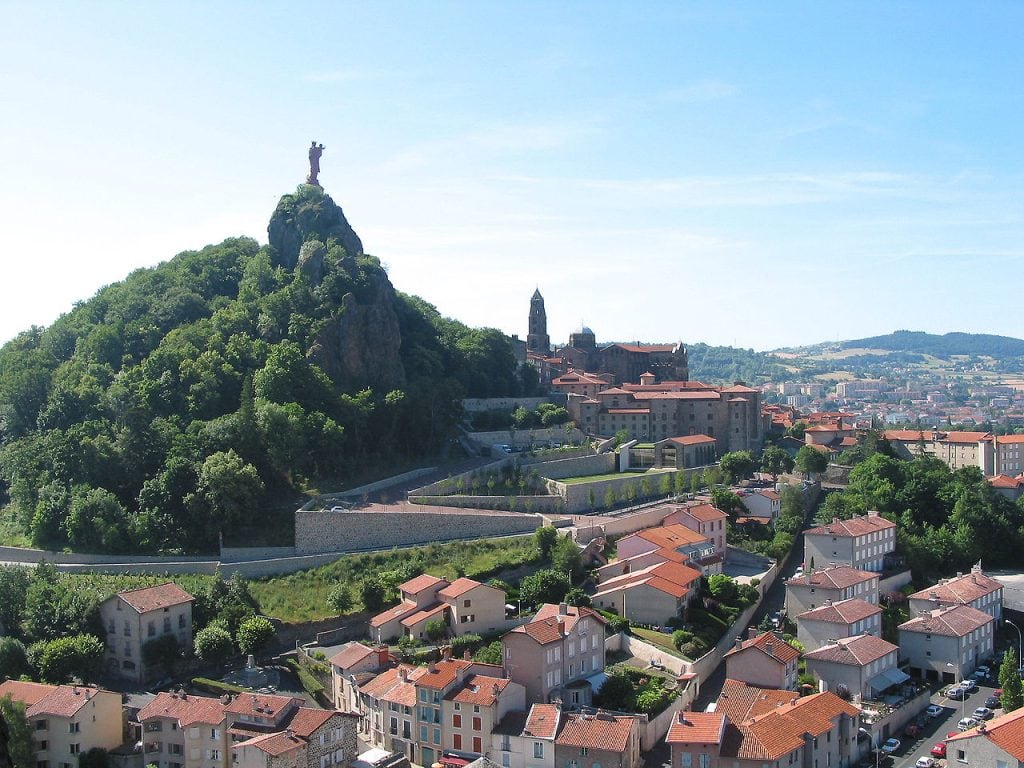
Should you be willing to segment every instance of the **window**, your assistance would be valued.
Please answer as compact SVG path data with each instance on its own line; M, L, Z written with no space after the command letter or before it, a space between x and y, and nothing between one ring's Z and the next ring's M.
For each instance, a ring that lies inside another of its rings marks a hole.
M186 618L185 614L179 614L178 619L178 628L186 628Z
M482 722L480 717L475 717L475 715L472 719L472 730L476 731L480 731L482 727Z
M480 705L474 705L473 708L473 712L475 713L479 713L480 711Z
M172 631L171 620L169 616L165 616L163 620L163 632L168 633Z
M126 638L131 636L131 627L129 622L125 620L123 627L123 634Z
M441 744L441 734L440 729L433 729L433 743L437 744Z
M156 632L155 622L151 620L147 625L147 637L151 637L155 636Z
M589 749L586 747L581 747L580 754L585 757L589 755Z
M71 743L69 746L69 753L76 755L80 753L80 743Z
M210 734L210 738L214 740L218 739L219 737L219 729L217 728L211 728Z
M536 759L540 759L544 757L544 746L543 742L534 742L533 747L533 757Z
M482 752L482 745L480 737L473 737L472 742L472 751L478 754Z
M221 753L219 749L214 749L210 751L212 761L213 760L218 762L221 758Z
M124 654L127 658L132 656L132 651L131 644L129 643L125 643L125 650Z
M70 722L69 725L69 733L80 733L80 723L76 722Z
M420 741L426 742L428 738L428 728L424 725L420 725Z
M327 768L330 764L330 755L323 755L320 757L319 764L320 768Z
M462 734L453 734L453 745L454 749L458 750L462 749Z
M462 728L462 716L459 714L454 714L452 720L452 726L456 728Z
M471 606L471 600L467 599L463 601L463 607L466 608L470 608Z
M42 740L36 743L38 744L37 751L44 751L48 749L48 740Z

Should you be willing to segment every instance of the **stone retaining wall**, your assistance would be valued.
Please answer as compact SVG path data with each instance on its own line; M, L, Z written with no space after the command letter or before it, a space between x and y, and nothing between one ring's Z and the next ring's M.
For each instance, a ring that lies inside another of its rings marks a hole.
M523 397L517 398L507 397L505 398L466 398L462 400L462 406L465 412L469 413L489 411L506 411L511 412L521 406L529 411L535 410L540 404L548 402L548 397Z
M541 515L521 513L478 512L474 513L439 509L416 511L320 511L298 510L295 514L295 529L296 551L301 555L326 552L378 549L384 546L404 546L465 539L481 538L532 532L543 523Z
M468 509L484 510L488 509L537 513L559 514L563 511L564 501L560 496L542 495L515 496L516 500L515 510L510 510L509 497L497 496L444 495L440 496L410 496L409 503L433 506L444 506Z

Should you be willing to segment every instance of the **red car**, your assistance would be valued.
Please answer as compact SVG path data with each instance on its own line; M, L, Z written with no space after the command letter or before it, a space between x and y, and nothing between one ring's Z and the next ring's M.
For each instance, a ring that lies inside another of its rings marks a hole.
M945 758L947 749L945 742L937 742L931 750L931 754L936 757L941 758Z

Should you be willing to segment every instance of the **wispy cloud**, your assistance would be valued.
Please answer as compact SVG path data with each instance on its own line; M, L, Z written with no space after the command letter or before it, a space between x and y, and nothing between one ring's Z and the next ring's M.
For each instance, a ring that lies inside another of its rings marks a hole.
M664 91L661 97L664 101L672 103L701 103L722 100L735 95L738 91L737 87L731 83L715 79L708 79Z

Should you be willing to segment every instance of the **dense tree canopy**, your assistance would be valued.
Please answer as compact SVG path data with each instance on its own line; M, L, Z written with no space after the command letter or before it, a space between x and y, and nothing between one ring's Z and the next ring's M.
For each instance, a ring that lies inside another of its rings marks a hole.
M517 395L524 387L508 338L495 329L472 329L444 317L421 299L395 292L377 258L344 250L359 242L339 228L340 210L316 187L302 186L295 195L284 196L279 210L286 214L275 239L300 252L298 266L270 247L242 237L182 254L152 269L142 269L105 288L47 328L32 328L0 348L0 502L7 496L34 545L96 551L200 551L215 548L220 533L229 539L249 529L268 529L289 506L281 503L310 481L343 482L354 470L439 450L460 417L459 397ZM377 361L376 350L353 349L351 339L337 340L341 319L359 303L391 321L385 342L398 347L392 370L375 381L339 374L337 360L352 356Z

